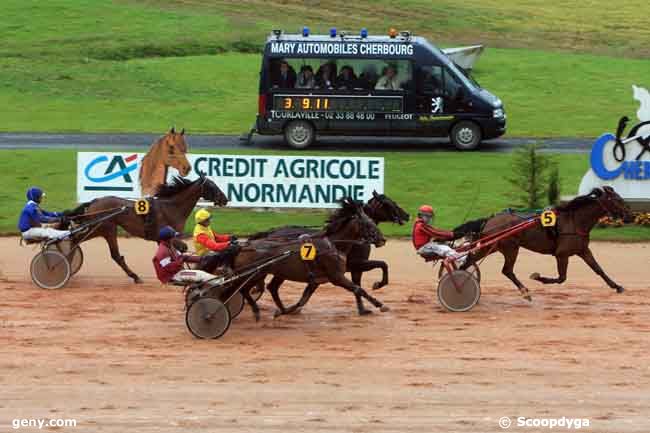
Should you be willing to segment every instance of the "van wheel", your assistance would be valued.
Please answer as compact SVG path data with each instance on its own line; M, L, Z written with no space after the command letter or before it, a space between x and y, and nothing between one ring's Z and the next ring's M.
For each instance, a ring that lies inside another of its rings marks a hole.
M470 121L461 121L455 125L452 129L450 136L451 141L458 150L472 150L478 147L482 138L481 128L475 123Z
M303 149L312 144L315 138L315 130L311 123L301 120L292 121L285 127L284 134L286 143L290 146L297 149Z

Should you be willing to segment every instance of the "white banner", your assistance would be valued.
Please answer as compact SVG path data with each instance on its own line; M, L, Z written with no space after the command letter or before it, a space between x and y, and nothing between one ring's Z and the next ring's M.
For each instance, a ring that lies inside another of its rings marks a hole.
M373 157L337 157L244 155L186 154L192 168L187 178L195 179L201 174L205 175L216 183L229 198L229 206L238 207L321 208L333 208L341 198L349 196L357 200L368 201L372 196L373 189L383 194L384 186L384 159ZM125 198L141 198L139 173L141 160L144 154L79 152L77 158L77 196L79 203L108 195L113 195ZM169 168L168 179L177 174L176 170Z

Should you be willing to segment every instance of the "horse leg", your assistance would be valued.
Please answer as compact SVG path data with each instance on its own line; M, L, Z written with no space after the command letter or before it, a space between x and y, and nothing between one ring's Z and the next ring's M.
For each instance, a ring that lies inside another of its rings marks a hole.
M363 315L371 313L371 311L366 309L361 298L365 298L374 306L384 313L390 309L375 298L371 296L361 287L355 284L347 278L345 276L343 272L338 271L333 274L328 275L329 281L333 284L346 289L353 293L357 301L357 306L359 315Z
M270 293L275 304L277 308L274 314L274 318L282 314L286 314L286 309L284 305L279 296L279 288L284 281L281 277L273 276L272 280L267 284L266 288Z
M381 281L375 282L372 287L374 291L388 284L388 266L386 262L378 260L366 260L361 262L355 263L351 266L352 280L356 285L361 286L361 275L363 272L367 272L374 269L379 268L382 270L382 277ZM355 273L359 274L358 275L358 279L355 280Z
M108 231L103 234L104 239L105 239L109 247L110 253L112 258L122 269L128 276L134 280L134 282L139 284L143 282L138 275L133 272L128 266L125 261L124 257L120 254L119 247L117 239L117 226L113 226Z
M240 291L246 301L250 306L255 318L256 322L260 320L260 310L258 305L254 298L250 294L250 289L255 286L256 286L259 280L253 280L241 288ZM263 276L262 279L263 281Z
M608 284L610 288L616 289L617 293L622 293L624 290L624 288L615 282L605 273L601 267L597 262L589 248L587 248L579 255L588 266L597 274Z
M295 304L287 308L283 314L294 314L298 313L301 309L309 300L318 287L319 285L315 283L309 283L305 288L301 297L299 301Z
M499 248L503 256L504 256L505 262L502 269L502 274L509 278L518 288L523 298L529 301L532 301L532 299L527 288L519 281L514 272L514 267L518 255L519 247L518 245L513 245L507 244L505 248Z
M538 281L544 284L560 284L566 281L569 257L565 255L561 256L556 257L558 272L558 278L550 278L541 276L539 273L535 273L531 274L530 278L534 280Z

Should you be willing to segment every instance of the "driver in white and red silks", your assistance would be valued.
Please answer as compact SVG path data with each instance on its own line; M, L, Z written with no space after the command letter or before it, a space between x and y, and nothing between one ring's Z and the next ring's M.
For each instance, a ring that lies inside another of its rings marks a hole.
M199 263L201 258L197 256L180 253L173 245L173 239L180 235L171 226L164 226L159 233L158 249L153 259L153 263L158 279L163 283L175 282L184 284L197 283L202 283L217 277L205 271L197 270L185 269L184 263Z
M40 204L45 194L40 188L32 187L27 190L26 196L28 200L21 213L19 218L18 227L24 240L47 240L62 239L70 235L70 231L66 230L59 230L49 226L60 221L64 214L59 212L49 212L41 209Z
M454 232L436 228L431 225L435 214L433 207L429 205L422 205L418 210L418 217L414 224L412 234L412 242L418 254L425 256L436 255L442 257L451 257L458 256L458 252L449 246L438 241L449 241L454 239ZM458 265L462 265L465 261L466 257L459 257Z

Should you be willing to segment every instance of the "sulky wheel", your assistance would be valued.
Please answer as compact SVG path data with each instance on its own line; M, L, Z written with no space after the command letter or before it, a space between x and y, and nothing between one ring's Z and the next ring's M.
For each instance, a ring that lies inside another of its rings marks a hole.
M75 245L69 240L64 240L51 245L47 246L48 250L53 250L58 251L66 256L70 264L71 270L71 275L75 275L80 269L83 264L84 260L83 253L79 245Z
M445 273L440 280L438 286L438 294L439 302L448 310L454 312L462 312L470 310L478 301L480 297L480 284L470 272L462 270L456 270L450 273Z
M230 297L230 299L225 303L230 313L231 319L235 319L242 311L244 307L244 298L242 294L238 291Z
M70 263L71 269L71 274L74 275L79 272L82 266L84 261L84 257L83 252L79 246L75 246L71 253L68 257Z
M229 310L219 299L211 297L202 297L190 304L186 311L186 324L189 330L195 337L203 339L215 339L221 337L228 329L231 322L231 318Z
M65 255L58 251L53 249L44 249L32 259L30 267L30 272L33 282L38 286L44 289L58 289L64 286L69 280L72 274L70 263Z
M473 263L466 269L480 284L481 280L481 274L480 269L477 264ZM438 274L438 279L440 280L441 279L443 275L447 273L447 269L445 268L444 264L441 263Z
M256 285L251 288L249 293L252 298L256 301L258 301L262 296L264 292L265 288L265 284L264 280L260 280Z

